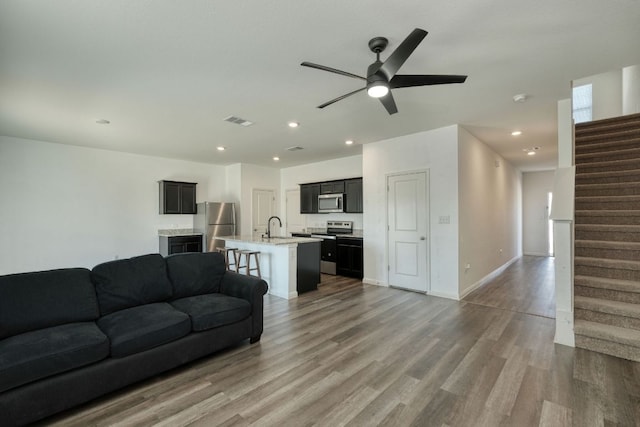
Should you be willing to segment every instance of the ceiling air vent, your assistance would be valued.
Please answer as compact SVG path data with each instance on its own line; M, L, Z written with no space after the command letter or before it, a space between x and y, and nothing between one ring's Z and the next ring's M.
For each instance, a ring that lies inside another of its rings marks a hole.
M253 122L234 116L229 116L224 119L224 121L225 121L243 126L249 126L253 124Z
M293 151L291 152L296 151L302 150L305 148L298 146L295 146L287 148L288 151Z

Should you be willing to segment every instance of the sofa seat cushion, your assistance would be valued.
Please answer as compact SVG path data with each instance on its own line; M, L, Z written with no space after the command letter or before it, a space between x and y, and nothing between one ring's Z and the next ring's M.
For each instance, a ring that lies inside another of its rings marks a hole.
M149 349L178 339L188 334L191 330L191 326L189 316L182 312L175 309L167 303L153 303L121 310L100 318L97 323L110 340L111 357L122 357Z
M102 360L109 355L109 343L107 338L94 322L80 322L66 324L24 333L0 341L0 393L30 382Z
M191 322L194 331L202 331L237 322L245 319L251 315L251 304L247 301L243 299L228 296L221 294L209 294L183 298L170 302L175 308L189 315Z

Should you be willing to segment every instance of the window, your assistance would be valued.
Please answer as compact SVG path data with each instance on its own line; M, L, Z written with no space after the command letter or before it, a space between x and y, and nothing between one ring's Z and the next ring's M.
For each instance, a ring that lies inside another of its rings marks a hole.
M586 85L578 86L573 88L572 97L573 118L575 123L587 122L592 120L592 87L591 83Z

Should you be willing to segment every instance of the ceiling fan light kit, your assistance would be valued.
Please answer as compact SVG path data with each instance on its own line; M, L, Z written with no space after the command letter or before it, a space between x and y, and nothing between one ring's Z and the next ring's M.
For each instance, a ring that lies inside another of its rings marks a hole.
M389 89L388 85L384 82L373 82L367 86L367 92L369 96L375 98L379 98L385 96L389 93Z
M376 37L370 40L368 45L370 50L376 54L376 61L368 67L366 77L361 76L337 69L308 62L301 62L302 66L308 67L330 72L348 77L363 80L367 83L361 88L319 105L318 108L323 108L366 89L369 96L379 99L390 115L398 112L391 90L399 88L419 86L460 83L466 81L467 75L400 75L396 73L425 37L428 33L424 30L416 28L405 39L391 54L384 62L380 61L380 53L384 51L388 44L388 40L383 37Z

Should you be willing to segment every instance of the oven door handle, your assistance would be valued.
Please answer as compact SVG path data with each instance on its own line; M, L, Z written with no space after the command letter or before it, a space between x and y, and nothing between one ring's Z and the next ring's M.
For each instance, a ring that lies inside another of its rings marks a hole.
M329 240L335 240L338 238L335 236L323 235L319 235L313 234L309 237L314 238L319 238Z

